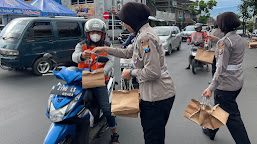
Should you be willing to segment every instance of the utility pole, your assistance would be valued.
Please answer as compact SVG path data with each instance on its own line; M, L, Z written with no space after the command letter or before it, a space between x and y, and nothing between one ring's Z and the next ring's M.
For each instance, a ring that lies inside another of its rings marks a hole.
M116 6L116 0L112 0L112 10L111 9L112 17L112 42L114 45L114 11L113 10L115 10Z
M253 32L255 30L255 26L256 20L254 13L254 11L253 12ZM253 6L253 11L254 9L255 11L255 6Z

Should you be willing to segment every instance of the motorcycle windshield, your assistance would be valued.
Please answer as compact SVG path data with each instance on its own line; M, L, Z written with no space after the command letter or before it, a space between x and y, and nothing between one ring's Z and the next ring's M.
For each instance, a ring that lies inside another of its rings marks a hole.
M58 67L56 71L56 69L54 70L53 71L53 72L57 79L61 79L66 81L68 83L66 84L71 84L73 82L78 81L82 81L82 72L84 71L88 71L90 70L86 68L84 69L77 69L73 70L69 68L62 66L60 67Z

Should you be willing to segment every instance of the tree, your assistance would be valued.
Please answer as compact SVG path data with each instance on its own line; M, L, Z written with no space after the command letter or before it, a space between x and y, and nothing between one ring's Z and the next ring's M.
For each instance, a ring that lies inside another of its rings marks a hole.
M243 20L242 27L243 25L243 33L244 35L246 30L245 23L246 21L251 18L251 16L248 11L248 6L249 8L248 3L247 1L243 1L243 2L240 6L239 4L239 9L241 13L240 18L244 19Z
M253 32L254 29L253 28L257 26L257 24L252 24L254 23L250 21L248 22L247 23L247 29L249 32Z
M196 0L189 8L189 9L193 15L200 15L198 22L206 24L210 16L210 10L212 10L217 4L216 0L210 0L207 2L206 2L203 0Z
M246 21L251 19L252 18L257 15L257 0L241 0L242 2L241 6L240 4L238 8L239 9L241 13L240 17L243 19L243 24L242 22L243 28L243 32L245 35L245 29L246 29L245 25ZM254 30L255 25L252 25L253 27Z
M240 0L247 3L245 4L249 5L247 6L250 7L250 13L252 13L252 17L253 16L257 15L257 8L256 10L257 6L257 0Z

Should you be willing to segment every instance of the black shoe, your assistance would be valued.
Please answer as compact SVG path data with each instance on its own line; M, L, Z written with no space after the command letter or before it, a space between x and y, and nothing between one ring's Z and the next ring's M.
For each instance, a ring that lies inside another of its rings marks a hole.
M257 66L254 67L257 68Z
M189 66L185 68L186 70L191 68L189 67L191 66Z
M214 140L217 130L213 131L207 128L202 127L203 133L208 136L211 140Z
M120 144L119 139L119 135L117 133L113 133L111 136L111 143L109 144Z

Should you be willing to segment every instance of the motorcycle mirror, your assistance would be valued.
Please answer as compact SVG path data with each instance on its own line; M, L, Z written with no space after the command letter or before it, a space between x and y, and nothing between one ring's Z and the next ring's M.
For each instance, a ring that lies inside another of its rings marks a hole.
M101 63L107 63L105 62L110 61L108 60L110 59L105 56L99 56L96 58L96 62L97 61Z

